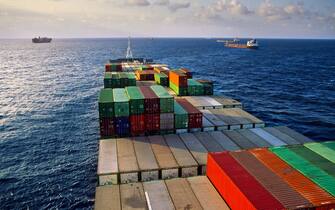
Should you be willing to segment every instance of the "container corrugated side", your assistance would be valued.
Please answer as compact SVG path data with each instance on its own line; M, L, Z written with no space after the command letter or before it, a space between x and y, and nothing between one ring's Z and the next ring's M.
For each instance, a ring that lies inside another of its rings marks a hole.
M243 150L242 151L230 152L231 156L237 161L268 191L287 209L294 209L309 208L313 207L313 204L309 202L306 198L301 195L283 180L264 165L255 157L247 151Z
M303 145L311 150L315 152L332 162L335 163L335 156L334 152L335 152L331 147L327 147L325 143L307 143ZM333 142L329 142L328 145L334 144L335 147L335 141Z
M259 148L253 149L248 151L252 154L267 167L289 184L293 188L311 202L314 206L319 208L324 206L324 209L330 209L335 207L335 198L321 188L309 179L293 168L284 161L278 157L278 156L271 152L266 148Z
M207 172L207 176L231 209L239 210L254 209L284 209L284 206L267 191L263 186L259 184L257 180L253 177L227 152L219 152L215 153L208 153Z
M188 114L178 102L174 101L174 113L175 117L174 121L175 129L184 129L188 128Z
M135 86L130 86L132 87L126 87L125 89L127 94L129 98L129 108L130 114L143 114L144 112L144 97L142 93L139 88Z
M124 88L116 88L114 89L113 90L114 108L114 116L117 117L125 117L129 116L129 99Z
M177 102L182 106L184 110L188 112L188 128L201 128L202 126L202 120L203 114L189 102L185 99L176 99Z
M99 116L100 118L109 117L113 117L114 115L114 105L113 94L113 90L109 88L105 88L100 91L99 100L98 99L99 105Z
M173 96L172 96L167 92L165 88L159 85L154 85L150 87L160 99L160 112L163 113L172 113L174 109L174 100Z
M304 159L289 149L284 147L271 147L273 148L269 148L271 152L275 153L275 154L287 163L300 172L333 196L335 196L335 178L331 176L316 166L315 166Z
M171 82L169 82L169 86L171 90L172 89L178 96L184 96L188 95L187 89L188 91L187 87L180 87Z
M188 84L188 95L192 96L196 96L203 95L204 93L204 88L202 84L193 79L189 79L187 80Z
M160 116L160 130L173 130L174 128L174 114L172 113L161 113Z
M335 164L330 161L327 159L310 150L302 145L293 145L288 147L289 149L297 154L306 160L310 163L316 166L330 175L334 177L335 177ZM334 155L335 157L335 153L334 151Z
M146 86L140 86L141 93L143 94L144 98L144 109L146 114L151 114L160 113L160 100L159 98L150 87Z

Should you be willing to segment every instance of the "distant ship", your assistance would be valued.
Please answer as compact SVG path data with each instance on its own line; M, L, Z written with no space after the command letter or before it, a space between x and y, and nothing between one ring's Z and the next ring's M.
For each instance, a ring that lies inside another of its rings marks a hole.
M32 41L34 43L50 43L52 40L52 38L43 37L39 37L37 38L33 38Z
M254 49L258 49L259 46L257 41L256 39L252 39L246 42L248 43L244 44L240 43L240 40L236 39L233 40L217 40L217 42L223 42L225 43L225 47L232 48L245 48Z

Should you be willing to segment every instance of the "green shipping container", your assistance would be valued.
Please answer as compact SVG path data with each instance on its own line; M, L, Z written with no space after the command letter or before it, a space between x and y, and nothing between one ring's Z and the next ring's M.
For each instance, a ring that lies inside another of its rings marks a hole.
M113 94L113 90L110 88L105 88L100 91L99 100L98 99L99 107L99 115L100 119L103 118L109 118L114 116L114 105Z
M335 164L330 161L319 155L311 150L310 150L302 145L298 145L296 146L292 146L288 147L289 149L297 154L312 164L316 166L335 178ZM334 154L335 157L335 151L333 154Z
M128 86L128 76L125 72L121 72L119 73L120 81L120 87L123 88L127 86Z
M113 88L112 81L112 72L105 72L104 79L104 88Z
M294 152L287 148L283 147L275 147L271 148L268 148L279 157L308 178L332 195L335 196L335 178L330 175L316 166L312 164Z
M193 79L189 79L187 80L188 86L188 95L193 96L205 95L204 94L204 88L202 84Z
M179 87L173 83L171 81L169 84L170 89L171 89L179 96L187 96L187 87Z
M117 117L122 117L129 116L129 99L124 88L116 88L114 89L113 90L114 108L114 116Z
M304 144L304 146L317 153L327 159L334 163L335 163L335 152L331 147L327 147L330 146L332 143L335 147L335 141L331 141L333 142L314 143L308 143Z
M129 98L129 111L131 115L136 114L143 114L144 112L144 97L142 93L139 88L135 86L130 86L132 87L126 87L125 89L127 94Z
M156 83L161 85L164 86L168 86L169 80L168 81L168 76L166 74L162 73L155 73L154 76Z
M127 86L136 86L136 77L134 72L128 72L126 73L128 77L128 82Z
M155 85L151 86L151 88L160 99L160 113L173 113L174 109L174 100L173 96L170 95L163 86L158 85Z
M112 72L112 82L113 88L121 88L121 83L120 76L118 72Z
M188 127L188 113L184 109L178 102L174 101L174 115L175 119L174 120L175 125L175 129L187 129Z

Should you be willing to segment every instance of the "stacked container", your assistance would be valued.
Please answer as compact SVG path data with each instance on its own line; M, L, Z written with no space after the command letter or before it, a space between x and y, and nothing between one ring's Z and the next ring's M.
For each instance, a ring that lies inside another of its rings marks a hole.
M173 133L174 129L174 99L162 86L158 85L155 85L150 87L153 91L159 98L160 116L160 132L165 134L169 133Z
M176 94L180 96L184 96L187 95L187 75L177 70L172 70L174 71L169 71L169 86Z
M180 68L180 71L185 74L186 74L187 78L190 79L192 78L192 73L189 69L185 68Z
M136 79L140 81L153 81L154 79L154 71L152 70L140 71L142 70L137 70L135 71L136 77Z
M202 126L202 112L201 112L185 99L176 99L176 100L183 108L188 114L188 128L189 130L201 128Z
M127 86L136 86L136 81L135 74L131 72L105 72L104 83L104 87L107 88L123 88Z
M144 97L142 93L139 88L134 86L135 87L127 87L125 88L129 99L129 103L130 123L130 131L133 136L144 134L145 130L145 126L144 105Z
M176 101L174 101L174 126L176 130L177 133L186 132L187 132L188 126L188 112Z
M116 88L114 89L113 90L114 112L115 131L116 135L121 137L124 136L129 136L130 131L129 130L130 126L129 119L129 99L124 88Z
M122 64L120 63L109 63L105 65L105 71L108 72L116 71L118 72L122 71Z
M203 85L204 96L205 95L213 95L213 82L209 80L196 80Z
M152 134L159 133L160 127L160 101L159 97L155 94L151 88L146 86L140 86L141 93L143 94L144 98L144 104L145 124L147 134Z
M188 86L188 95L191 96L197 96L204 95L204 88L202 84L197 81L193 79L189 79L187 80Z
M114 128L114 107L113 94L113 90L109 88L105 88L107 89L103 89L100 91L99 100L99 113L100 129L100 133L101 137L110 137L114 136L115 133Z
M154 78L157 84L159 84L163 86L169 86L169 82L168 77L166 74L162 72L163 73L156 73L154 74Z

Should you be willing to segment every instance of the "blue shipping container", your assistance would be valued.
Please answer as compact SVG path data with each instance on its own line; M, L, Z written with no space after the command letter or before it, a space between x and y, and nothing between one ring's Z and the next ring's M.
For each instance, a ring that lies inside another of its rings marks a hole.
M116 117L114 121L115 125L115 132L118 137L125 137L130 135L130 124L129 117Z

